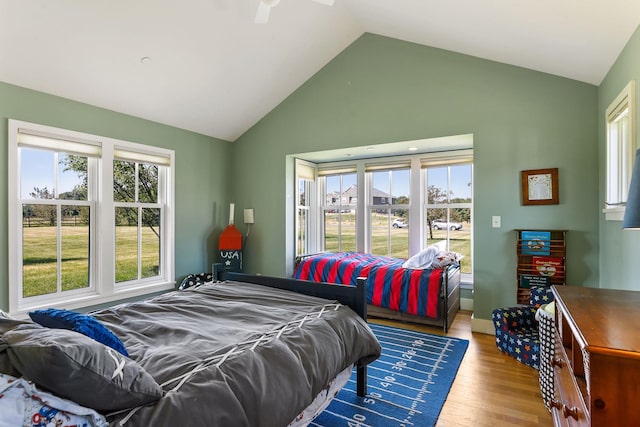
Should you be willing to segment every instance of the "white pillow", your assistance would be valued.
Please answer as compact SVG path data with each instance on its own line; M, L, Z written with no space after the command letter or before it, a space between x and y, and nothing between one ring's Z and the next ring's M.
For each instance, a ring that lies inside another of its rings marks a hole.
M430 268L433 261L436 255L440 250L439 245L432 245L416 254L403 263L402 267L410 269L425 269Z

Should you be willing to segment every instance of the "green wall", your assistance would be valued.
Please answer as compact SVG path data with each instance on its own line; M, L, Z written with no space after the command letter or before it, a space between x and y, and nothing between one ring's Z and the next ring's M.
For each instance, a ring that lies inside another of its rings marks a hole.
M0 183L0 262L0 309L8 310L8 282L7 155L8 119L15 119L171 149L175 150L176 168L176 221L175 226L176 280L192 272L209 271L217 246L217 238L228 218L228 206L227 187L232 144L194 133L38 92L0 82Z
M595 86L538 72L366 33L334 59L267 116L234 143L230 195L239 208L254 208L256 221L245 249L245 267L249 272L273 275L285 275L287 228L292 215L285 210L293 194L286 192L287 154L471 133L474 137L475 274L474 317L489 320L493 308L515 304L515 228L549 228L568 229L568 280L571 285L598 286L598 173L598 92ZM559 167L560 205L521 207L519 172L524 169ZM502 215L502 229L491 229L491 215Z
M640 264L637 257L640 252L640 231L622 230L620 221L606 221L601 212L605 202L606 142L605 110L631 79L636 81L636 147L640 148L638 141L638 127L640 123L640 110L638 103L640 99L640 46L640 26L635 32L599 87L598 117L599 155L599 202L598 209L600 220L600 287L616 289L640 290Z

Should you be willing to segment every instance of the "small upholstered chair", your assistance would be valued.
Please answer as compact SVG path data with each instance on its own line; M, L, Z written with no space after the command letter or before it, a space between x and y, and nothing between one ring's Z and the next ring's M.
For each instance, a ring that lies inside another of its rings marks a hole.
M550 303L554 298L550 287L533 286L530 293L530 305L524 305L497 309L492 312L492 319L495 327L496 343L499 350L513 357L517 360L537 370L540 370L540 342L538 326L538 322L535 318L536 311L541 305Z

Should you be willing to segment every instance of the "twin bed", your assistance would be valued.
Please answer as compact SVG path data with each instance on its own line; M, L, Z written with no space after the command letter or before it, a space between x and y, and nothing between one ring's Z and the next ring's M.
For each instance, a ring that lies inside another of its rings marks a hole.
M401 259L356 252L329 252L297 257L294 278L298 279L343 284L355 286L358 278L365 278L367 292L368 314L372 316L402 320L442 327L446 333L460 307L460 271L457 254L452 256L450 252L441 251L436 245L417 255L417 259L427 260L421 264L412 267L428 266L430 268L409 268L404 265L412 265L410 260ZM440 253L441 259L440 263L436 259Z

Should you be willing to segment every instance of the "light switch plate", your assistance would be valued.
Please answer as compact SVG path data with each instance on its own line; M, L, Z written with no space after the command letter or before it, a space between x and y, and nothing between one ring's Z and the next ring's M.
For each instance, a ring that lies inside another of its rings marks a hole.
M501 216L492 216L492 227L495 228L500 228L501 226Z

